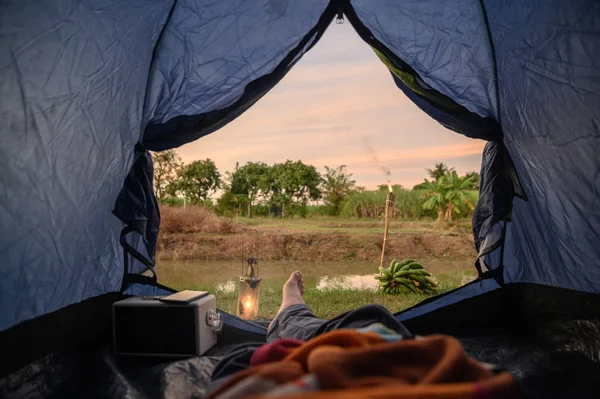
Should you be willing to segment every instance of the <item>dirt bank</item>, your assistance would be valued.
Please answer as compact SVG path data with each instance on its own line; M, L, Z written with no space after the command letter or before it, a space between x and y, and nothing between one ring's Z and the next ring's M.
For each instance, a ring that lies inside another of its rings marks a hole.
M378 234L358 234L255 231L244 234L212 235L183 233L161 234L158 245L158 260L237 260L242 257L242 244L247 257L256 254L263 260L294 260L317 261L348 260L375 260L381 253L382 237ZM405 233L389 236L386 251L386 257L395 258L420 257L429 257L455 259L475 258L472 235L444 235L429 233Z

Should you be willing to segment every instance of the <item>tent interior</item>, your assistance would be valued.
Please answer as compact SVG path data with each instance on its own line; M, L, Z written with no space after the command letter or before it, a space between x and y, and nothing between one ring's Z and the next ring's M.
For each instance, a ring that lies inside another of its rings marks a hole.
M4 397L129 397L133 398L202 397L216 362L238 342L265 342L266 326L223 313L226 322L217 346L203 356L172 361L116 358L111 351L111 304L126 295L154 295L173 291L161 285L154 258L161 216L152 186L153 167L149 152L175 148L214 132L243 113L270 90L312 48L334 20L346 20L389 69L392 82L426 114L454 132L486 141L481 170L480 199L473 217L474 262L480 276L473 282L396 314L414 334L447 333L459 338L470 355L483 362L496 363L514 374L526 398L596 397L600 390L600 200L600 2L593 0L461 0L453 2L438 0L296 0L46 1L1 2L0 7L0 114L6 122L0 129L0 354L0 395Z

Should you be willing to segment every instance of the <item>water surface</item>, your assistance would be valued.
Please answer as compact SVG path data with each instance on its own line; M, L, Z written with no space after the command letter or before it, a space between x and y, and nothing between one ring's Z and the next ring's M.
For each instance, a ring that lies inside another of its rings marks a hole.
M378 281L373 278L377 275L378 262L353 262L259 262L259 273L264 282L283 283L292 271L298 270L302 271L306 285L315 287L320 290L331 288L356 289L373 290L377 289ZM215 286L219 291L232 292L237 289L238 278L242 271L242 262L224 261L160 261L157 267L160 283L179 289ZM461 285L472 280L476 272L470 260L453 261L449 260L432 259L420 261L429 271L442 282L455 285Z

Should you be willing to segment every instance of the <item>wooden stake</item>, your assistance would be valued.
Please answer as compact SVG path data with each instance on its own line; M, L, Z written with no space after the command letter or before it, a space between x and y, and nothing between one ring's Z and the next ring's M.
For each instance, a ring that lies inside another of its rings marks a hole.
M380 266L383 267L383 264L387 239L389 228L389 220L393 212L394 196L393 192L388 192L386 199L385 213L384 220L384 236L382 246L382 251L380 261Z

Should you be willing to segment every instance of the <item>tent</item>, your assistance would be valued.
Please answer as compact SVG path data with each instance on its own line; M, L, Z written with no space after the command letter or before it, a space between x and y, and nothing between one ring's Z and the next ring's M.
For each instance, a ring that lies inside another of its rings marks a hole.
M497 360L521 376L532 376L533 365L563 364L556 374L574 376L583 357L593 363L600 360L600 156L600 2L592 0L404 0L153 0L86 0L8 1L0 4L0 139L0 346L2 375L12 374L0 384L0 393L35 387L50 395L49 383L35 380L54 361L46 356L68 346L98 344L110 316L110 306L120 295L164 291L153 260L160 216L152 188L152 163L148 152L174 148L214 132L244 112L270 90L319 39L333 19L346 19L389 68L393 83L424 112L449 129L472 138L486 140L481 173L480 200L473 219L478 279L462 288L427 301L397 315L417 333L446 332L455 334L481 359ZM232 341L264 336L265 327L227 316L227 330ZM103 370L118 371L114 361L106 358ZM139 390L131 397L143 397L149 391ZM547 392L563 392L550 383ZM90 374L79 382L91 384Z

